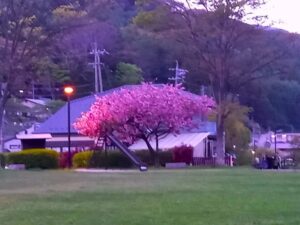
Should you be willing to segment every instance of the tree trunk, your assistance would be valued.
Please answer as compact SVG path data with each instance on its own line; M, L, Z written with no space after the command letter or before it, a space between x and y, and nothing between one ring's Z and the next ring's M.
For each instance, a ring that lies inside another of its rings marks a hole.
M148 148L151 158L153 164L155 165L156 161L156 156L155 152L156 153L155 151L146 137L142 137L142 138L145 142Z
M7 83L0 83L0 89L1 87L0 94L1 94L0 99L0 152L3 152L4 150L4 132L3 134L4 128L5 106L7 102L8 98L8 96Z
M4 152L4 136L3 132L4 126L4 109L1 105L0 107L0 152Z
M225 131L224 126L224 122L225 122L222 115L222 112L218 112L217 121L217 132L216 155L216 164L220 166L224 166L225 164L225 134L224 136Z
M155 162L155 166L156 168L160 167L159 151L159 139L157 135L155 135L156 147L155 156L155 160L154 164Z

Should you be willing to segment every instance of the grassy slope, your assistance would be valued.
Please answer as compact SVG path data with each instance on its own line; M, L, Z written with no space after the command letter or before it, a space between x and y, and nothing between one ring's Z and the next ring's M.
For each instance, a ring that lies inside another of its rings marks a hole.
M144 173L132 172L108 174L87 174L59 171L23 171L19 172L13 171L0 171L0 225L7 225L91 225L95 224L108 225L142 224L151 225L177 225L181 224L226 225L238 225L281 224L287 225L300 224L300 173L272 172L265 172L245 169L233 170L185 170L173 171L161 170Z

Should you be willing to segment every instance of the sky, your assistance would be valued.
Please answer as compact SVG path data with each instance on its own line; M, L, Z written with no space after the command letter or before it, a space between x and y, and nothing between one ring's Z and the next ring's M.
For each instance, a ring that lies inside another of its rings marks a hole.
M267 4L260 9L261 13L265 15L268 15L269 19L271 20L273 24L272 26L287 30L291 32L295 32L300 33L300 0L267 0Z
M273 27L276 27L282 29L287 30L291 32L295 32L300 33L300 0L266 0L266 5L265 5L261 8L257 10L256 11L258 15L268 16L269 20L267 24L272 24ZM177 1L185 2L185 0L179 0Z

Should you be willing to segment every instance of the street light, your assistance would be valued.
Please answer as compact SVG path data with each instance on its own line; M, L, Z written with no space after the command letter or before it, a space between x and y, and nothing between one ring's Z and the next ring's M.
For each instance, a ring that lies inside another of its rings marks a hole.
M275 150L275 155L277 155L277 134L282 132L282 129L278 129L280 130L275 130L274 133L274 143L275 145L274 144Z
M74 92L74 87L73 87L69 85L64 87L64 94L66 95L67 99L67 117L68 135L68 167L71 168L71 133L70 116L71 111L70 104L70 99Z

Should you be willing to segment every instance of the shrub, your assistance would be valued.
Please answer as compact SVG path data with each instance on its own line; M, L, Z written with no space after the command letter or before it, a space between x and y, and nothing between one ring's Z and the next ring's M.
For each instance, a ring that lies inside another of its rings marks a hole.
M251 152L252 151L246 150L239 150L235 152L236 154L236 156L235 165L240 166L250 166L252 164L253 160L253 156Z
M90 168L103 168L107 166L107 167L112 168L128 168L132 167L132 162L122 153L118 151L108 151L107 153L107 157L106 159L104 151L84 151L86 152L81 152L74 155L73 160L73 166L77 168L79 167Z
M300 153L298 149L294 151L292 155L292 158L295 166L298 167L299 167L300 163Z
M6 162L6 156L4 154L0 153L0 168L5 168Z
M153 160L150 154L149 150L139 150L134 152L134 154L143 162L149 166L153 166L154 165ZM165 164L169 162L173 162L173 158L172 151L159 151L159 156L160 164L161 166L165 166Z
M93 151L83 151L85 152L80 152L75 154L72 159L72 163L73 167L78 168L88 168L92 157L93 155Z
M50 169L57 168L58 164L59 154L55 151L47 149L28 149L25 151L23 151L11 153L8 154L8 164L24 164L27 170L28 169L33 168Z
M67 168L68 166L68 152L62 152L61 154L60 152L59 159L59 167L62 168ZM80 151L71 151L71 159L72 159L74 158L72 157ZM73 161L71 160L71 166L73 166Z
M191 146L183 145L181 146L175 147L172 149L173 153L173 158L174 162L184 162L188 164L191 164L193 159L193 147Z
M88 151L76 153L73 157L73 166L77 168L79 167L90 168L103 168L107 166L109 168L129 168L133 166L131 160L121 152L116 150L109 150L107 153L107 159L106 159L104 151ZM150 166L154 165L153 164L152 159L148 150L140 150L142 151L137 151L133 153L143 162ZM159 152L160 162L161 165L164 166L166 162L172 162L172 151L163 151Z
M118 151L108 151L108 157L107 159L108 163L108 167L117 168L128 168L132 167L132 163L130 159L128 158L122 153ZM105 160L104 161L105 163Z
M104 152L100 151L93 151L93 153L89 163L89 167L92 168L100 168L105 167L106 163L105 159L105 155Z
M133 153L143 162L149 166L153 166L153 161L151 156L149 150L138 150Z
M161 166L165 166L166 162L167 163L173 162L173 152L171 151L161 151L160 153L159 151L159 156L160 164Z

